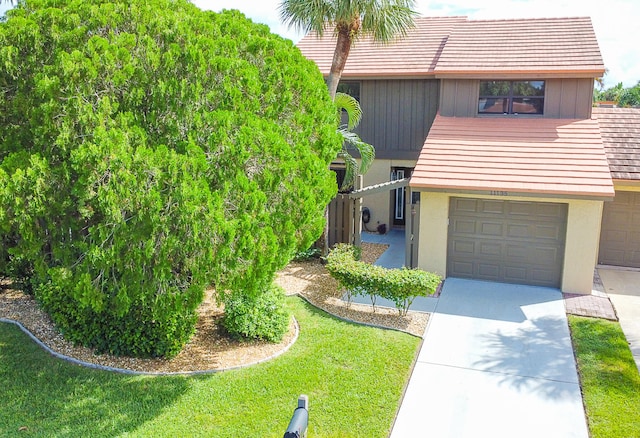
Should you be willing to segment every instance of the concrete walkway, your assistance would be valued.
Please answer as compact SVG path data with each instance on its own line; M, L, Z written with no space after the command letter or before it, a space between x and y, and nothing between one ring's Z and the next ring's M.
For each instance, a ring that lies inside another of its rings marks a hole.
M363 242L383 244L389 245L389 247L378 259L374 264L388 268L401 268L404 266L405 258L405 232L401 229L391 229L385 235L374 233L362 232L361 237Z
M374 233L362 232L362 242L376 243L389 245L389 247L373 264L387 268L403 268L405 259L405 232L401 229L392 229L384 235ZM437 298L429 297L417 297L410 306L410 310L422 312L432 312L436 306ZM382 307L395 308L395 304L391 301L380 297L376 298L376 307ZM371 305L371 299L367 296L354 296L351 301L361 304Z
M546 437L589 437L562 295L557 289L448 278L436 307L430 318L421 349L391 434L392 438L417 437L475 437Z
M614 306L622 329L628 341L637 366L640 372L640 271L628 269L611 267L597 267L606 293Z

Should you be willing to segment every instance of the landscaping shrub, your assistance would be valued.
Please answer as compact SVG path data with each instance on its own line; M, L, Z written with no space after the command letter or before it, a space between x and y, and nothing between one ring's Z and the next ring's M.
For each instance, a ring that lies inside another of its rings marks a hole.
M28 276L34 295L69 339L112 353L145 356L173 356L194 332L196 311L206 286L213 284L219 294L258 296L277 270L285 266L298 248L308 247L322 233L324 208L338 189L329 165L342 145L336 130L335 109L316 64L305 59L290 41L271 34L266 26L254 24L237 11L204 12L185 0L111 1L89 0L27 0L18 2L0 25L0 243L0 274L16 278Z
M307 261L319 258L321 254L321 249L311 246L310 248L296 252L292 260L295 261Z
M375 309L375 300L377 296L393 301L401 315L406 315L411 304L417 296L424 296L433 295L441 281L441 277L435 274L416 269L389 269L369 264L356 260L360 249L349 245L339 244L327 256L327 269L331 274L347 292L347 302L351 301L353 295L370 295Z
M222 323L229 333L237 337L266 340L272 342L280 342L288 329L289 315L284 308L284 290L279 286L273 284L263 293L252 295L242 293L228 295L225 300L225 315Z

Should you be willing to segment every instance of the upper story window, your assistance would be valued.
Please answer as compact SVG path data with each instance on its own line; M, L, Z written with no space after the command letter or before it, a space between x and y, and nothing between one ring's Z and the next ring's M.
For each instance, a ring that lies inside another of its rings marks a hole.
M356 99L360 103L360 82L352 81L342 81L338 83L337 92L341 92L349 95Z
M481 81L478 105L478 114L543 114L545 89L545 81Z

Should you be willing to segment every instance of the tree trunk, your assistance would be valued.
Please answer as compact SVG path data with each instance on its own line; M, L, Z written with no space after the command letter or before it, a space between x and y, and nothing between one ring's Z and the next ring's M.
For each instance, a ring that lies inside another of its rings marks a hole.
M339 27L337 41L333 59L329 75L327 79L327 85L329 93L332 99L335 98L336 91L349 54L352 42L352 30L350 26L345 26L343 27Z

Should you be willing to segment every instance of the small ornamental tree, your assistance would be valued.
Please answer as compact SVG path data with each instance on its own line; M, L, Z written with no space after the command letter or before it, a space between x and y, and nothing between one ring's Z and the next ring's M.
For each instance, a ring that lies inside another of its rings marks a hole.
M25 0L17 5L0 25L0 265L0 274L27 282L34 295L69 339L105 352L143 356L174 356L192 335L205 286L213 285L219 293L254 297L269 290L275 271L284 266L298 248L307 248L322 232L323 210L338 188L328 168L342 144L336 129L335 109L318 68L299 53L292 43L270 33L266 26L254 24L237 11L203 12L185 0L111 1L83 0Z

